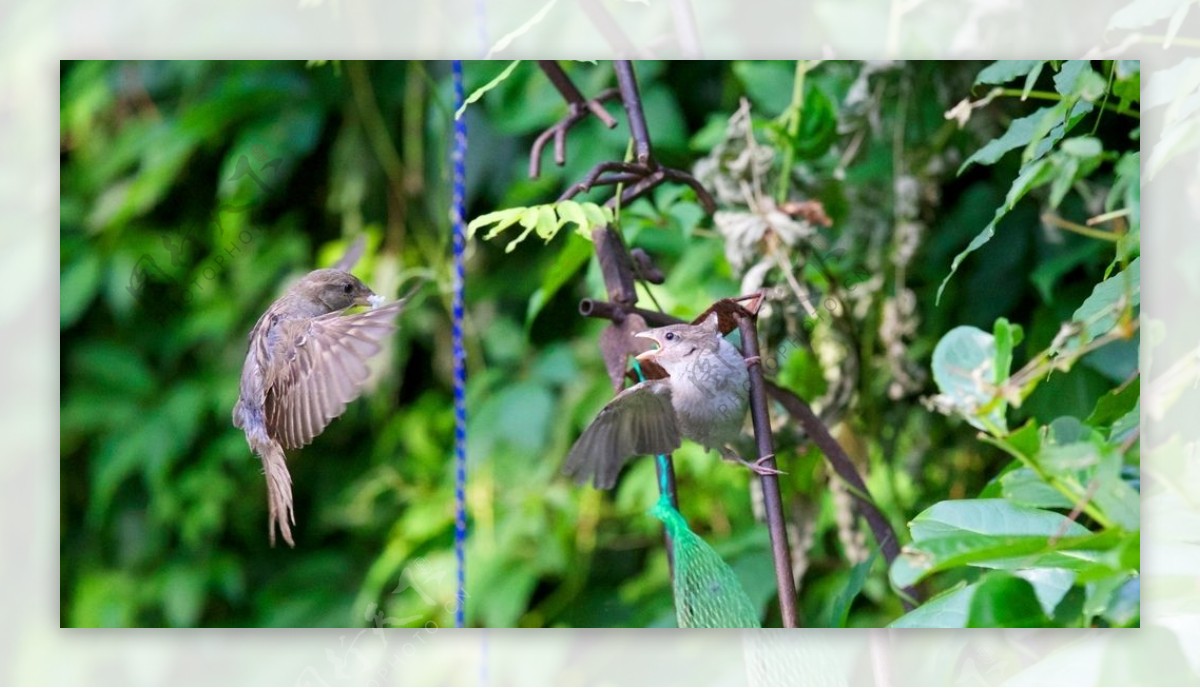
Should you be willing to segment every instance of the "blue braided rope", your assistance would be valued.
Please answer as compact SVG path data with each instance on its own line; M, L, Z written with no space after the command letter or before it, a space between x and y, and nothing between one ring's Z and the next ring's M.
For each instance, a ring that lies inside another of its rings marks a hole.
M454 373L455 441L455 537L456 587L455 626L461 629L465 624L465 544L467 536L467 518L465 492L467 467L466 458L466 359L463 338L464 292L464 252L466 240L465 215L465 161L467 142L465 116L454 120L454 134L452 150L453 182L451 215L453 227L453 324L452 328ZM462 61L454 60L452 64L455 110L461 107L464 101Z

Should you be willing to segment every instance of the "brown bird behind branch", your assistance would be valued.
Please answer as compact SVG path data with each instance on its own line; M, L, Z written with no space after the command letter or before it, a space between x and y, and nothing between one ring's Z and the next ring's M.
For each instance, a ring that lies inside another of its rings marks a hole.
M382 340L396 328L395 321L408 299L383 304L383 299L347 271L322 268L306 275L268 308L252 329L240 384L240 394L232 414L234 426L244 430L249 446L261 458L267 483L270 543L274 546L276 525L288 545L295 547L290 527L295 524L290 474L286 464L285 450L302 447L310 442L360 394L370 373L365 361L380 351ZM370 305L370 310L347 314L349 307Z

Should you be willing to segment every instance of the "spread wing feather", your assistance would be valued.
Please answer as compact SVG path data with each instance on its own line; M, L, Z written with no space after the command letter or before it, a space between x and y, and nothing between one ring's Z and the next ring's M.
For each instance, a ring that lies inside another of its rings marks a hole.
M309 443L360 394L369 374L366 360L380 351L381 340L395 328L395 320L405 302L400 301L349 316L338 312L309 319L280 323L280 335L274 350L289 358L269 387L266 396L266 415L269 427L273 429L277 440L287 449L302 447Z
M563 472L581 484L591 479L597 489L610 489L615 486L619 472L632 456L670 453L679 447L681 439L676 416L672 403L670 387L666 380L647 380L623 391L604 407L593 422L587 427L570 451L564 465Z

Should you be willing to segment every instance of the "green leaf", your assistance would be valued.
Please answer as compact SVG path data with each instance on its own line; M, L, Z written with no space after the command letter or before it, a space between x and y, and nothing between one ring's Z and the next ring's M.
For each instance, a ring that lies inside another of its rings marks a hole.
M1049 485L1030 468L1022 467L1000 476L1001 497L1013 503L1024 506L1047 509L1070 509L1076 506L1060 492Z
M492 238L505 229L518 221L524 208L511 208L494 211L478 217L467 224L468 238L473 237L478 229L493 223L497 225L483 239L487 240Z
M1075 570L1093 569L1101 562L1097 550L1114 538L1107 536L1107 540L1094 535L1077 523L1058 513L1013 504L1002 499L948 500L934 505L910 522L913 541L892 564L889 575L894 585L904 588L936 572L967 565L991 568L1016 569L1051 567Z
M958 326L941 338L935 348L932 359L933 376L941 394L940 398L976 428L989 432L1006 432L1006 402L997 398L995 385L998 354L994 336L972 326ZM1008 354L1011 361L1011 345Z
M972 598L966 626L976 628L1025 628L1046 627L1052 625L1042 608L1030 582L1007 572L995 572L984 577L980 582Z
M509 77L521 60L514 60L498 75L486 84L472 92L464 101L454 114L454 120L461 118L467 106L479 100L489 91L495 88ZM551 6L555 0L551 0ZM497 46L501 46L498 42Z
M243 207L262 204L268 198L282 191L298 161L304 159L318 143L326 116L314 105L300 107L287 107L280 110L273 109L256 120L241 127L233 145L225 155L222 165L217 197L232 207Z
M482 239L490 240L517 223L524 229L519 236L506 245L506 252L510 252L534 231L547 242L554 238L562 227L568 223L576 225L576 234L591 240L590 227L611 223L613 216L611 209L588 202L583 203L568 200L555 204L546 204L529 207L515 207L491 212L476 218L468 224L468 237L472 236L482 227L494 225Z
M1016 570L1041 567L1065 568L1081 572L1080 576L1111 572L1117 565L1102 561L1102 552L1095 536L1054 539L1048 536L1001 536L961 534L927 541L906 547L893 563L889 573L892 583L898 587L908 587L935 573L964 566Z
M590 238L590 231L589 222L583 209L579 203L570 199L561 201L557 205L557 211L560 221L563 225L570 224L576 224L575 232Z
M1117 64L1117 77L1112 84L1112 94L1119 99L1121 108L1129 108L1132 104L1140 102L1141 93L1139 60L1119 60ZM1131 62L1133 66L1131 72L1128 66Z
M940 502L925 510L910 522L914 543L963 533L1004 536L1086 536L1089 531L1073 521L1058 513L1015 505L1000 499L984 500L952 500Z
M1006 196L1005 203L1002 209L1005 213L1015 207L1016 203L1034 188L1047 184L1055 178L1056 169L1052 161L1045 158L1040 158L1023 167L1011 186ZM1002 215L998 215L992 222L993 226Z
M1124 154L1115 165L1116 176L1105 202L1106 213L1119 209L1127 209L1128 230L1118 241L1116 261L1124 263L1140 253L1140 155L1136 152Z
M1039 61L1039 63L1027 74L1022 92L1022 99L1028 98L1045 66L1046 61Z
M535 230L539 237L547 242L555 236L560 225L554 207L547 205L543 205L538 208L538 213Z
M867 575L879 555L876 549L867 560L859 563L852 568L848 580L839 592L831 607L828 619L824 627L831 628L841 628L845 627L851 605L862 589L867 579Z
M961 176L964 171L972 164L990 165L998 161L1005 153L1028 144L1032 139L1038 123L1052 108L1046 107L1038 110L1029 115L1013 120L1003 135L990 141L964 161L960 166L957 173Z
M975 81L975 85L986 84L1003 84L1018 77L1027 75L1035 70L1039 70L1045 61L1033 60L999 60L981 70Z
M1140 617L1140 578L1136 576L1129 576L1113 592L1100 613L1113 627L1132 627L1138 624Z
M979 584L972 584L944 592L926 601L925 603L888 624L888 628L962 628L966 627L972 600Z
M101 282L101 262L97 253L90 250L81 256L79 260L65 267L60 277L60 329L66 329L77 321L91 303L99 289Z
M1023 336L1023 329L1018 325L1013 325L1005 318L999 318L995 321L993 333L996 349L994 383L999 385L1009 378L1013 357L1013 348L1021 343Z
M1139 428L1140 422L1140 400L1131 410L1112 424L1109 436L1109 441L1113 443L1124 443L1132 433Z
M536 206L523 209L520 215L518 222L524 229L518 236L507 244L504 252L509 253L515 249L529 234L539 227L543 217L542 211L542 206Z
M1140 523L1138 491L1121 477L1122 456L1103 436L1101 432L1070 417L1055 419L1049 427L1049 440L1036 460L1046 472L1067 482L1085 486L1087 499L1112 521L1129 531L1138 530Z
M1098 156L1103 153L1103 148L1099 139L1093 136L1080 136L1065 139L1061 142L1060 149L1069 155L1080 158L1089 158Z
M1070 351L1082 346L1107 333L1115 327L1127 309L1136 309L1140 304L1140 257L1134 259L1127 268L1096 285L1090 295L1072 315L1072 320L1082 325L1082 330L1077 336L1071 337L1060 351Z
M989 142L960 165L958 172L959 176L973 163L988 165L996 162L1006 153L1017 148L1027 147L1026 162L1039 158L1045 154L1075 126L1081 118L1094 109L1092 103L1080 100L1072 104L1064 100L1052 106L1042 108L1024 117L1013 120L1002 136Z
M750 60L746 61L735 61L732 66L733 73L742 83L748 96L758 112L764 113L768 116L774 116L784 111L790 105L795 68L795 63L790 61L762 60Z
M1104 95L1107 85L1105 79L1091 68L1089 60L1070 60L1065 63L1053 80L1057 92L1064 96L1074 98L1080 98L1086 101L1095 101Z
M591 228L605 225L613 222L614 218L612 209L592 203L583 203L581 205ZM590 231L584 233L586 238L590 240L591 236Z
M1118 525L1127 530L1134 531L1140 528L1140 494L1134 487L1120 477L1119 473L1101 473L1094 478L1098 483L1092 494L1091 501L1109 518Z
M810 84L805 93L799 131L790 142L800 160L809 160L818 158L828 151L836 139L838 118L836 107L832 99L820 89Z
M525 34L538 24L543 21L550 11L556 4L558 0L548 0L548 2L536 13L517 28L501 37L488 51L486 58L490 58L495 54L505 49L518 38Z
M1052 150L1059 141L1076 126L1083 117L1094 109L1091 102L1083 100L1064 100L1049 109L1035 127L1030 141L1026 146L1022 156L1023 164L1039 159Z
M1047 160L1051 163L1055 173L1050 186L1049 205L1053 208L1057 208L1079 175L1080 167L1078 158L1067 156L1060 157L1056 154Z
M1077 573L1067 569L1045 568L1036 568L1016 571L1015 575L1027 581L1032 585L1043 612L1048 616L1054 615L1056 609L1072 588L1077 578Z
M1050 160L1043 158L1033 161L1023 166L1018 176L1012 184L1006 196L1005 203L995 211L993 218L983 230L973 238L966 248L953 259L950 271L939 286L935 302L939 301L944 289L965 258L988 242L994 236L996 227L1000 220L1032 189L1050 182L1055 176L1056 168Z
M1015 451L1025 456L1030 457L1036 456L1041 446L1041 436L1039 428L1032 419L1025 423L1022 427L1008 435L1005 439L1006 444Z

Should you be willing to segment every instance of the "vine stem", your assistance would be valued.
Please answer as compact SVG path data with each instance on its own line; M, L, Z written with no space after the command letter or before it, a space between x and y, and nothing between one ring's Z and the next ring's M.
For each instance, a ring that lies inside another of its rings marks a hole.
M1033 90L1026 92L1021 89L1003 88L993 89L992 93L1008 97L1018 97L1023 100L1027 98L1033 98L1041 100L1056 101L1064 101L1064 96L1055 92ZM1105 102L1099 104L1101 109L1110 111L1118 114L1125 115L1140 121L1140 113L1136 111L1131 110Z
M1091 503L1086 494L1081 496L1057 478L1046 473L1038 463L1002 438L992 436L985 433L980 433L981 440L1002 450L1017 459L1023 464L1035 472L1041 480L1055 489L1073 504L1106 529L1113 527L1113 523Z
M807 72L810 68L808 61L799 59L796 64L791 103L781 116L786 123L788 138L788 144L785 149L776 195L777 204L782 205L787 199L791 178L791 172L795 156L794 139L798 135L803 113L804 100L803 96L805 77Z

